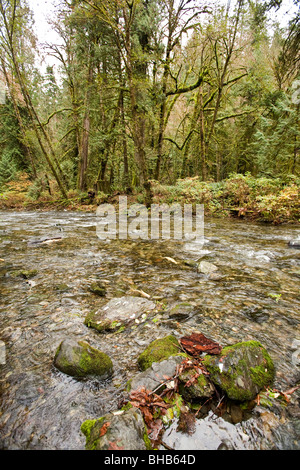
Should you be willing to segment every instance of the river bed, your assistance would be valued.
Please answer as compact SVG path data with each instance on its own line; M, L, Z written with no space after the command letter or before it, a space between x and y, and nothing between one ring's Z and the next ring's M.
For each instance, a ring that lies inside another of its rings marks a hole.
M92 213L50 211L46 212L0 212L0 339L5 347L5 361L0 367L0 449L85 449L85 438L80 430L81 423L87 419L97 418L117 408L127 381L138 373L137 357L151 341L169 334L174 334L179 338L196 330L224 346L241 341L259 340L270 354L276 366L275 388L284 392L299 383L299 354L300 288L300 250L288 247L289 240L299 238L299 227L292 225L273 226L237 220L205 219L205 243L174 241L99 240L96 234L96 215ZM189 438L169 428L165 441L176 449L214 449L219 448L224 432L235 449L299 449L299 390L287 406L268 411L258 406L249 420L234 426L216 419L199 420L195 434ZM53 357L61 341L66 338L83 339L111 356L114 366L113 378L104 382L78 381L61 373L53 367ZM158 304L156 311L146 319L118 334L102 334L84 325L84 319L91 310L96 310L113 298L128 295L142 295L142 291ZM212 279L198 273L192 262L203 259L218 266L220 275ZM187 302L193 307L190 315L181 319L169 318L170 307ZM106 298L98 297L89 291L90 283L99 280L107 286ZM37 270L36 276L27 280L15 274L21 270ZM56 242L38 245L31 242L43 238L62 238Z

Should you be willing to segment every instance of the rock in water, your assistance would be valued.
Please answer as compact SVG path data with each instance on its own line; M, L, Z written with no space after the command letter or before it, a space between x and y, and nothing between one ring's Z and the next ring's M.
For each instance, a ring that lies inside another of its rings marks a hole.
M217 270L218 272L218 267L213 264L206 261L201 261L198 265L197 269L199 273L209 275L215 273Z
M96 378L105 379L112 375L113 369L113 365L109 356L102 352L92 347L87 342L81 341L66 340L61 343L56 352L54 362L55 367L65 374L78 378Z
M293 248L297 248L300 249L300 239L298 240L293 240L289 241L288 246Z
M213 395L215 390L213 386L203 373L198 376L197 372L191 368L184 371L179 375L179 391L182 396L188 401L198 400L204 398L208 398ZM187 384L191 384L188 387Z
M149 346L140 355L138 359L138 364L141 370L145 371L149 367L155 362L160 362L172 356L178 355L181 351L180 345L176 337L169 335L169 336L155 340L156 341L151 342Z
M86 325L95 329L100 332L109 331L114 331L123 326L124 327L138 319L144 314L146 314L155 309L156 305L154 302L144 298L132 296L124 296L124 297L112 299L103 307L96 312L92 312L88 314L85 320Z
M108 414L101 418L94 420L87 420L81 425L81 430L86 437L86 450L151 450L151 444L147 434L146 427L140 411L136 408L132 408L128 410L119 410Z
M210 379L224 391L230 399L241 401L253 400L261 390L271 384L274 380L275 370L273 362L265 348L258 341L251 341L247 342L243 342L223 348L221 354L217 356L205 356L203 363L210 374Z
M100 282L93 282L89 287L90 292L94 293L96 295L103 297L106 295L106 287Z
M144 388L151 391L156 390L157 393L159 393L165 388L165 384L160 387L160 385L166 382L168 376L171 381L174 375L175 377L177 366L185 359L181 356L172 356L167 359L160 362L155 362L148 368L144 371L140 373L131 380L128 384L128 388L133 391L142 388Z

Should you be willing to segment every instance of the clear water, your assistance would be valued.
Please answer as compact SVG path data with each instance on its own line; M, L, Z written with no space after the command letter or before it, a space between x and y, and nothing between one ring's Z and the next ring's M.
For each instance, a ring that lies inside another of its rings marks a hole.
M295 361L295 340L299 340L300 300L300 251L287 246L288 240L299 238L299 226L269 226L234 220L209 219L205 221L205 245L173 241L100 241L96 235L96 219L93 213L54 212L0 212L0 291L0 339L5 345L6 363L0 366L0 449L84 449L85 439L80 430L81 423L87 419L99 417L117 407L127 381L138 372L137 357L150 341L171 333L179 337L197 330L224 346L240 341L258 340L267 348L276 366L276 388L284 392L299 382L299 362ZM176 448L218 448L225 432L233 448L286 449L299 448L299 396L296 391L289 406L267 411L258 406L249 421L233 426L222 420L199 420L195 435L187 437L171 428L165 438ZM64 338L83 339L110 355L114 364L114 374L111 380L99 383L78 381L59 372L53 366L53 358L57 347ZM137 295L136 290L144 292L157 302L158 309L143 322L118 334L100 334L84 325L85 316L92 309L98 309L110 299L124 295ZM204 259L217 265L221 277L211 280L183 261ZM181 320L168 318L169 308L181 302L189 302L194 307L190 316ZM97 279L107 285L107 297L103 299L89 292L88 285ZM37 269L38 275L28 281L13 275L14 271ZM29 242L43 237L62 237L62 241L47 245L34 245ZM174 259L178 264L171 262L167 257Z

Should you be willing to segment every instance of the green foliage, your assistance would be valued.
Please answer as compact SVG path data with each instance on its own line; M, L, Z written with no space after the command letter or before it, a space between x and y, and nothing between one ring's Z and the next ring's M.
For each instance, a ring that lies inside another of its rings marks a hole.
M245 175L239 174L233 174L228 178L220 183L210 182L204 182L197 178L188 178L184 180L178 180L174 186L164 186L154 182L153 185L154 201L158 203L181 203L204 204L204 210L207 215L226 215L231 214L239 216L246 216L254 220L260 220L275 223L281 223L287 221L300 221L300 179L292 176L287 177L284 182L279 178L275 179L263 177L258 179L249 173Z
M11 150L7 150L4 152L2 154L0 162L0 187L2 187L5 183L10 181L16 177L19 168L18 167L17 161L20 156L18 152L18 149L13 149Z
M17 120L14 114L12 104L9 102L0 107L0 187L4 185L7 182L12 181L19 171L20 171L27 167L24 155L24 150L19 136L20 132Z
M125 2L121 9L118 0L104 0L93 5L88 2L67 2L57 8L55 27L62 40L47 50L61 62L60 81L54 67L48 66L44 74L36 70L33 64L37 53L30 11L24 2L9 2L6 11L1 11L1 19L6 15L9 23L14 21L13 36L17 64L13 64L5 46L6 35L4 26L0 47L16 90L17 103L25 128L22 133L11 98L0 109L0 187L15 178L21 170L41 177L30 187L28 199L32 202L49 196L41 175L50 174L50 185L55 191L58 185L62 193L78 189L83 192L71 197L73 204L88 202L86 191L97 188L100 202L107 194L120 191L143 192L139 197L140 203L148 199L147 184L143 187L144 180L155 178L160 182L153 185L154 196L168 203L177 202L203 203L208 213L220 213L235 209L258 214L267 220L281 220L285 214L277 204L282 203L293 219L297 217L297 204L294 187L299 188L299 106L293 100L293 83L298 77L299 52L297 48L299 36L299 13L286 28L267 29L269 10L281 4L280 0L243 2L243 8L216 7L211 15L204 16L198 10L197 2L171 2L160 0ZM24 74L23 81L32 105L24 103L16 67ZM26 151L28 143L32 151L35 170ZM39 118L29 117L33 110ZM284 186L291 189L282 194ZM242 24L243 35L238 33ZM17 14L13 15L13 4Z

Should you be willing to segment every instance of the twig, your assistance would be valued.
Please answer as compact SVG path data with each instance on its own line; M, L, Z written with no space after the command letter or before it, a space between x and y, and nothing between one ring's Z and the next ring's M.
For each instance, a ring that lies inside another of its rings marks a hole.
M210 397L200 406L195 415L197 417L198 414L202 408L202 407L206 405L206 403L207 403L212 400L212 397Z
M160 444L164 446L162 447L164 447L168 450L175 450L175 449L169 446L165 443L163 441L159 442L162 443Z
M211 417L209 418L212 419L213 419L213 416L214 415L216 414L217 409L218 409L222 402L225 397L225 395L223 395L219 401L214 411L213 410L213 414ZM217 415L215 416L218 417Z

